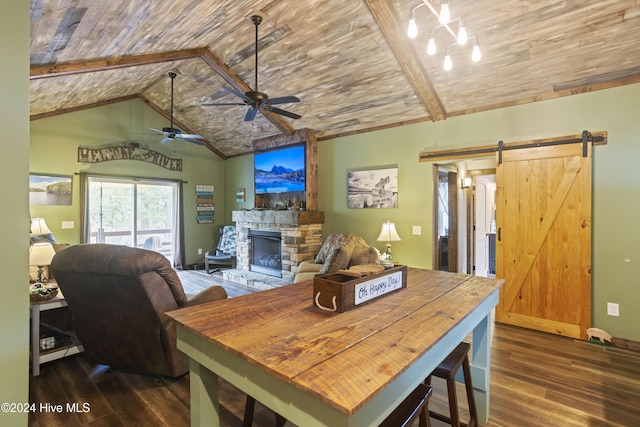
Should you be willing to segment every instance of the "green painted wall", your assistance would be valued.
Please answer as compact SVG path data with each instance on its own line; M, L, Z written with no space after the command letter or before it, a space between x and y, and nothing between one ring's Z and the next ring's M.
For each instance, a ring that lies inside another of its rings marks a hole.
M3 2L3 23L0 27L0 66L2 77L0 81L0 129L2 129L0 165L0 194L3 201L0 216L3 244L0 250L2 265L0 324L0 335L2 339L0 350L0 376L2 383L0 390L0 402L17 403L28 403L29 367L29 299L27 290L28 284L28 244L29 222L28 199L29 119L29 2L23 1ZM28 413L8 413L3 410L0 414L0 424L7 426L28 425Z
M228 223L232 225L231 211L245 209L250 209L254 207L255 191L253 179L254 175L253 168L253 156L251 155L237 157L231 158L225 161L225 181L227 184L225 188L225 199L226 205L230 210L226 212L225 218ZM239 188L245 188L246 194L245 202L241 203L236 203L235 192Z
M400 262L416 267L431 268L432 187L431 164L417 162L420 151L472 146L575 134L584 130L609 132L609 145L594 149L594 192L593 311L594 325L618 337L640 341L640 331L635 327L640 321L640 295L635 288L639 260L637 235L640 227L635 220L640 212L640 173L635 165L640 153L640 122L636 117L640 102L640 84L622 87L453 118L435 123L429 122L319 142L319 209L325 212L324 234L349 231L358 234L382 250L385 244L375 241L382 223L387 220L395 222L402 241L393 244L394 258ZM165 120L139 101L129 101L89 110L31 122L31 172L69 174L83 170L101 173L162 177L181 178L190 182L185 187L187 263L198 261L197 248L207 249L213 244L217 225L231 223L231 210L253 207L253 155L241 156L223 161L208 151L190 144L172 144L161 146L155 137L143 136L149 126L160 127ZM396 165L399 169L399 207L395 209L347 209L346 204L346 177L349 170ZM101 145L133 138L151 145L165 154L184 158L184 172L180 174L139 162L123 161L89 165L76 163L77 145ZM32 216L44 216L59 240L74 243L79 242L79 194L75 184L73 207L31 207ZM193 192L195 184L213 184L216 189L216 224L212 226L196 225L190 207L195 205ZM606 316L606 302L620 303L620 318ZM235 189L246 188L247 202L235 203ZM75 220L78 227L70 231L62 230L59 223L64 220ZM422 226L422 235L412 235L413 225Z
M197 251L200 247L205 252L217 242L217 227L225 223L224 172L224 161L206 148L185 142L172 142L166 145L160 144L161 136L153 135L149 127L160 128L168 125L168 121L137 99L38 120L31 122L31 148L30 171L34 173L70 175L83 171L99 174L119 175L151 178L180 179L188 182L183 185L184 199L186 264L196 263L203 259L203 255L198 255ZM172 171L153 164L130 160L120 160L93 164L77 162L77 146L100 146L123 141L135 141L172 158L181 158L183 162L183 172ZM79 177L74 174L72 206L51 206L31 205L31 217L44 217L58 242L79 243L81 238ZM195 223L195 186L199 184L214 185L215 221L213 225ZM61 221L75 221L75 228L70 230L61 228Z
M640 170L638 163L640 157L640 84L627 86L453 118L435 123L429 122L319 142L319 209L325 212L324 234L349 231L358 234L382 250L385 244L376 241L382 221L394 221L402 241L393 244L394 258L403 264L431 269L432 251L432 167L430 163L418 163L418 155L422 151L495 144L500 140L507 142L577 134L584 130L608 132L608 146L595 147L593 177L593 324L617 337L640 341L640 293L638 289L640 281ZM395 165L399 168L399 200L397 209L348 209L346 205L346 179L348 170ZM227 161L227 191L240 187L252 188L252 155ZM620 318L606 315L606 302L620 303ZM412 225L422 226L422 236L412 236Z

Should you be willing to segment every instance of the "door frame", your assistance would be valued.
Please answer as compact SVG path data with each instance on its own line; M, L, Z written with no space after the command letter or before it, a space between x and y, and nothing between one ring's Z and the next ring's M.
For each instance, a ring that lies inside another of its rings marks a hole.
M478 239L476 235L477 231L476 217L477 205L477 178L481 176L495 176L496 172L496 168L485 168L481 169L467 169L467 176L472 179L471 187L462 189L465 190L466 208L467 218L466 237L467 271L464 273L475 275L476 271L477 250L476 243Z
M433 177L433 217L432 231L433 229L432 250L433 257L432 262L435 270L440 264L440 256L438 248L439 243L438 239L439 221L439 181L440 169L448 173L448 238L448 272L457 272L458 264L458 196L457 192L458 188L458 170L457 165L446 163L444 164L434 164L432 169Z

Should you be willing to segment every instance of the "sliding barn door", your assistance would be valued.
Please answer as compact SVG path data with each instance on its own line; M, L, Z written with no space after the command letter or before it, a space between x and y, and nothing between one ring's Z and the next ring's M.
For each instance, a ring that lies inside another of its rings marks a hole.
M502 152L502 162L498 161L496 172L497 252L497 277L506 279L496 311L496 321L575 338L586 338L585 329L590 327L591 311L591 143L583 157L583 144L566 144L553 146L507 150Z

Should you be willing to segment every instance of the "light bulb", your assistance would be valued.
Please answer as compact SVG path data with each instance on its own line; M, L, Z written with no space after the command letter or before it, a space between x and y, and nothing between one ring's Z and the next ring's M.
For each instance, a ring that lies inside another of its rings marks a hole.
M477 62L480 61L482 55L478 44L476 43L475 42L473 48L472 53L472 57L471 57L473 62Z
M450 55L447 51L447 53L445 57L443 67L445 71L449 71L452 69L453 63L452 65L452 60Z
M468 36L464 22L461 18L460 21L457 37L457 43L461 46L465 45L466 44L468 40Z
M435 54L437 50L437 47L433 36L432 34L428 42L427 49L427 54L430 55L430 56Z
M412 17L409 21L409 23L407 33L408 37L413 39L414 38L418 35L418 29L416 24L415 17Z
M441 3L441 8L439 16L439 22L441 25L445 25L449 23L451 18L451 14L449 9L448 2L447 0L442 0Z

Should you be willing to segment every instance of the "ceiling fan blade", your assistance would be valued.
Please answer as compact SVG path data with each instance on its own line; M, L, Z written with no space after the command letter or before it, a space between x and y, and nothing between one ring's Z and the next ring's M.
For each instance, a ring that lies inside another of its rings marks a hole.
M284 96L286 97L268 98L267 102L272 105L279 104L291 103L300 102L300 99L294 96Z
M200 135L194 134L178 134L177 133L176 138L184 140L189 139L203 139L204 137Z
M274 107L266 107L265 109L268 111L294 119L298 119L302 117L300 115L284 110Z
M149 128L149 129L159 133L160 134L166 135L166 132L153 128Z
M258 109L254 108L250 108L247 112L244 118L244 121L253 121L257 115Z
M246 103L202 103L201 106L242 106L246 105Z
M174 139L170 138L167 137L165 138L161 141L161 144L166 144L172 141Z
M238 91L233 88L228 87L224 87L224 89L233 94L239 97L248 102L254 102L249 98L245 95L245 94Z

